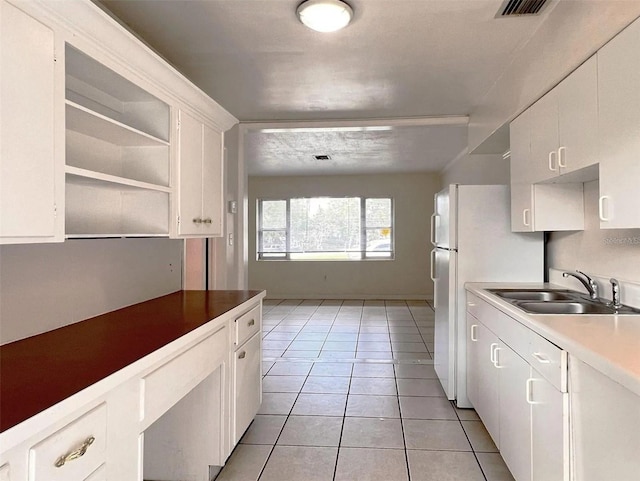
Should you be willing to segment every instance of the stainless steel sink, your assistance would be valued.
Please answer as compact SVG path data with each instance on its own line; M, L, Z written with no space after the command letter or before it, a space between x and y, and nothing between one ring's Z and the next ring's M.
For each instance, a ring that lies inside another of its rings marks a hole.
M575 298L575 294L573 291L565 290L549 290L527 289L520 290L510 289L491 289L490 291L500 297L507 299L527 301L544 301L569 300Z
M615 314L614 309L604 304L585 302L556 302L551 301L547 302L520 302L516 305L529 313L544 314Z
M627 306L616 309L600 301L589 299L586 295L576 291L561 289L487 289L492 293L526 312L533 314L550 314L563 315L590 314L611 315L615 314L624 315L640 315L640 310Z

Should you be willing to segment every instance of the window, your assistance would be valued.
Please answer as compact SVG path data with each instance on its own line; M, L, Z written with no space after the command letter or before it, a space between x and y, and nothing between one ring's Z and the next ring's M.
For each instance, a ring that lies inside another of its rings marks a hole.
M393 227L393 200L389 198L370 198L350 197L342 198L316 197L269 200L265 199L258 200L258 258L264 260L335 260L394 259Z

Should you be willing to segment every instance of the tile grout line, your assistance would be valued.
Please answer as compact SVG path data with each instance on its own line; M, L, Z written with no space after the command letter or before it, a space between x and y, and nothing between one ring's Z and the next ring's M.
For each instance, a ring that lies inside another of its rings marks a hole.
M468 434L463 425L456 408L454 405L454 401L450 401L462 430L470 446L472 452L477 463L481 473L485 480L485 481L489 481L480 462L478 458L475 450Z

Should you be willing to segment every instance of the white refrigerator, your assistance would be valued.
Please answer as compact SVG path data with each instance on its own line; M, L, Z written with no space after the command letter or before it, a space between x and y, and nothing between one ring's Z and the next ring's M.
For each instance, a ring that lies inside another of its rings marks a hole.
M510 198L509 187L505 185L451 185L435 195L435 208L431 220L431 242L434 246L431 255L431 277L434 282L435 331L434 362L435 370L449 400L455 400L458 407L465 408L472 407L467 397L466 382L466 300L464 284L468 282L543 282L544 246L542 233L512 233L510 223Z

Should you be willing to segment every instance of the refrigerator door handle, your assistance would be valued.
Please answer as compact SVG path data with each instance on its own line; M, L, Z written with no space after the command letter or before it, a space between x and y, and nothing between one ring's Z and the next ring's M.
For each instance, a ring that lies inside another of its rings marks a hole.
M436 276L436 254L437 250L435 249L434 248L431 252L430 265L430 276L432 281L435 281L437 277Z
M435 213L431 215L431 236L430 240L433 246L434 245L435 247L437 237L436 233L437 225L437 219L439 216Z

